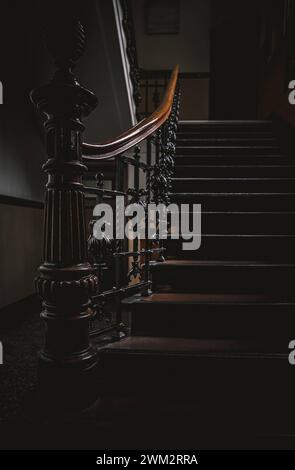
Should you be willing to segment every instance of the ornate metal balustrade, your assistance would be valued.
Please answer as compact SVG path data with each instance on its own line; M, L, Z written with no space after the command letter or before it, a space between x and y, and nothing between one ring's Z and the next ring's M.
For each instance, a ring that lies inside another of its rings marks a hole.
M146 231L145 240L134 239L131 247L127 239L121 240L103 238L98 240L93 232L93 228L98 218L94 216L89 223L91 231L88 241L89 258L95 269L101 285L96 295L92 297L94 314L91 324L91 336L110 334L112 339L119 339L125 334L126 326L122 321L121 310L121 303L124 298L137 293L147 295L151 292L150 263L153 257L158 261L165 261L164 254L165 249L158 235L158 220L155 229L154 238L150 240ZM86 194L96 194L96 204L112 201L114 206L114 197L123 195L125 204L141 205L145 211L145 226L147 231L148 223L148 206L151 202L169 204L170 179L173 173L177 121L179 110L179 94L178 90L174 97L170 116L161 128L142 142L141 147L135 146L132 156L128 156L119 154L108 161L114 161L116 179L114 189L103 189L103 173L97 173L96 178L96 187L85 186ZM123 175L128 173L129 167L133 167L132 178L128 178L128 183L131 187L125 188ZM104 282L104 278L109 278L108 272L112 273L111 279Z
M148 116L156 109L157 109L165 93L169 80L171 74L171 70L149 70L139 69L139 90L141 98L137 106L139 116L144 117ZM179 81L182 86L182 92L184 95L188 83L210 78L210 72L179 72Z
M47 37L48 47L55 60L57 71L49 84L33 91L30 97L41 115L46 116L45 125L48 159L43 168L48 175L45 197L44 259L36 281L36 288L43 301L43 310L41 316L46 326L45 344L40 354L40 382L45 392L49 389L52 400L56 391L58 401L77 404L92 399L90 392L96 380L97 350L93 345L90 336L112 331L112 338L119 339L124 333L121 312L122 299L135 293L148 296L151 288L150 265L153 260L164 261L164 247L158 237L158 219L153 240L149 239L147 230L145 240L134 239L132 246L126 239L107 238L97 240L91 231L96 221L96 216L89 221L90 235L87 234L85 194L95 195L94 205L106 200L112 202L116 196L123 196L125 205L131 202L144 207L146 222L148 217L147 205L152 201L167 204L172 172L179 107L178 66L172 73L163 101L154 113L114 140L96 144L82 143L82 118L90 113L96 106L97 100L94 94L82 87L73 74L74 65L83 52L85 45L85 36L83 28L79 22L72 20L66 22L62 19L50 30ZM104 186L103 169L110 164L115 166L115 185L110 189ZM96 185L84 187L82 176L88 171L96 174ZM59 385L56 390L52 387L52 383Z

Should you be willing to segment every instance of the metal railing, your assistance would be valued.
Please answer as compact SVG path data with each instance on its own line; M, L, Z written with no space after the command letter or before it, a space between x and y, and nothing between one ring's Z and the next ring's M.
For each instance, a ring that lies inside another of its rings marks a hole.
M121 307L122 299L135 294L148 295L151 291L150 262L156 256L157 261L164 261L165 248L158 236L158 226L156 225L153 239L149 239L148 228L148 207L151 202L169 204L170 179L173 172L176 132L179 109L179 91L176 87L171 110L169 117L156 131L141 142L141 148L137 144L133 150L133 154L128 156L120 153L108 160L114 163L115 183L111 189L104 188L103 161L97 163L96 187L85 186L85 193L96 196L95 205L106 201L116 208L115 197L123 196L125 205L130 204L141 205L145 211L145 221L146 235L144 240L134 239L131 249L127 239L123 240L103 238L98 240L93 233L93 228L99 217L93 217L89 223L91 230L88 242L89 257L97 273L101 287L93 298L93 307L95 314L92 320L91 335L98 335L113 331L112 339L121 338L124 334L126 325L122 322ZM103 279L108 279L111 272L111 279L105 283ZM133 173L127 170L133 167ZM107 330L104 323L108 323Z
M96 376L94 372L98 363L98 352L91 341L90 334L95 316L105 316L104 306L107 301L112 301L115 315L114 324L119 338L122 330L121 303L123 298L137 292L148 295L150 290L150 262L155 255L163 262L163 247L156 232L152 241L146 235L143 246L136 239L131 248L125 239L106 239L102 242L91 235L87 235L87 216L85 192L95 196L95 203L121 195L125 203L132 202L146 207L150 201L167 203L175 149L176 130L179 108L178 66L173 72L162 102L155 112L115 139L107 142L94 144L82 143L83 124L81 119L89 114L98 105L95 95L80 85L73 73L73 66L82 54L85 46L85 35L82 25L75 19L58 18L48 31L47 38L48 48L54 58L57 69L53 78L48 84L34 90L30 98L44 119L48 159L43 168L48 177L45 193L44 214L44 256L36 281L36 288L43 302L42 318L46 326L44 346L39 356L39 378L43 390L50 390L50 400L54 399L54 393L58 401L76 404L91 399L91 390L95 394ZM115 170L115 187L105 188L101 173L97 178L95 187L84 186L83 176L87 170L98 173L107 165L113 165ZM128 168L133 168L133 184L126 177ZM109 270L109 259L115 265ZM98 330L106 332L106 325ZM95 216L90 222L91 227L95 222ZM52 389L52 383L60 385Z

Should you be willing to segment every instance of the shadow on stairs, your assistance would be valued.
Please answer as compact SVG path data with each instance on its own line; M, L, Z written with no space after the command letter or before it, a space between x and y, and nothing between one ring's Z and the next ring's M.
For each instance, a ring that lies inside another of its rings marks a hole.
M167 262L153 264L153 295L144 298L134 297L125 301L124 308L131 314L131 336L100 349L100 384L101 396L96 412L101 413L103 402L113 416L118 415L118 426L125 433L120 416L124 416L126 428L144 429L143 423L153 423L155 432L170 437L182 435L187 445L208 445L208 439L213 439L216 446L252 445L255 440L270 444L292 434L292 418L290 408L295 375L288 361L288 345L292 339L295 323L293 314L295 303L293 281L295 268L293 244L295 234L292 222L295 211L295 167L289 157L281 154L280 146L271 121L203 121L180 123L177 138L177 150L171 200L177 203L202 204L202 245L198 251L181 251L180 240L167 240Z

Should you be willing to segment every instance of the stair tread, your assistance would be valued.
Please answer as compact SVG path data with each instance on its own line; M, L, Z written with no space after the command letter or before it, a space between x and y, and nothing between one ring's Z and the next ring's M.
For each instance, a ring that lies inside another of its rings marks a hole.
M125 300L124 304L140 303L149 304L192 304L203 305L207 304L222 305L245 305L249 304L254 305L295 305L295 301L293 302L276 297L270 294L228 294L187 293L154 293L147 297L131 297ZM158 310L160 314L162 310Z
M152 354L170 355L174 353L178 355L207 357L211 356L220 358L224 357L233 358L259 358L263 357L270 358L274 357L286 359L287 355L277 352L273 352L270 344L248 340L233 340L211 339L202 339L163 337L137 336L133 336L125 338L118 342L112 343L101 350L101 352L113 353Z
M181 266L198 267L209 266L218 267L216 266L227 267L225 266L234 267L252 266L261 267L295 267L295 263L277 263L260 261L228 260L200 260L183 259L179 260L167 260L163 263L161 262L157 262L151 266L156 267L166 267L164 268Z
M198 169L206 168L210 169L231 168L238 168L236 169L245 168L287 168L285 169L291 168L295 168L295 165L282 165L284 164L278 165L259 165L261 164L254 165L191 165L185 164L187 165L178 165L177 168L188 168L186 169L195 168L200 168Z
M263 191L259 192L249 191L238 192L221 191L219 192L215 190L215 192L188 192L178 191L170 192L169 196L172 203L181 204L187 204L189 208L193 208L193 204L201 205L202 208L208 211L245 211L249 212L254 211L266 212L275 210L292 211L295 209L295 193L286 191L287 192Z
M272 125L272 121L270 120L251 120L247 119L243 120L244 119L240 120L181 120L179 121L179 125L180 127L184 125L195 125L197 129L200 124L212 125L217 124L227 124L233 126L231 125L238 124L268 124Z
M255 150L268 149L273 150L275 149L279 151L280 147L276 145L263 145L263 146L252 144L254 145L228 145L220 147L221 146L215 145L209 145L203 144L205 145L191 145L185 146L185 149L191 149L189 148L196 149L205 149L203 148L210 149L222 149L223 151L226 149L234 149L232 148L241 149L248 149ZM183 146L179 145L177 145L177 149L183 148Z
M216 135L225 138L228 136L232 137L247 136L256 136L270 138L268 137L275 138L273 135L272 129L264 129L266 128L258 129L248 129L244 130L240 128L232 130L228 129L222 129L214 128L213 132L209 129L201 129L193 130L195 129L188 130L180 128L176 134L181 138L187 138L193 136L214 136Z
M251 181L295 181L295 177L174 177L170 179L173 181Z
M257 234L253 233L244 234L234 233L202 233L202 238L205 237L220 237L222 238L227 237L240 238L242 237L249 238L294 238L295 234L279 234L261 233ZM190 236L191 237L194 235L198 236L197 235L199 234L189 233L191 234L186 234L186 238ZM167 237L168 241L169 240L173 238ZM180 236L179 240L183 240Z
M272 130L272 122L252 120L230 121L182 121L178 130L174 174L172 180L171 201L177 204L187 202L187 212L192 213L192 202L201 204L205 231L200 250L191 251L181 251L178 244L181 240L168 240L166 253L169 259L164 262L152 262L151 269L154 293L147 297L135 296L124 300L125 308L132 313L131 331L134 335L110 346L106 352L128 354L158 361L162 357L183 358L208 358L208 364L216 364L211 358L287 358L288 352L286 338L289 333L295 302L292 281L295 264L292 254L295 235L289 227L295 214L295 165L291 158L281 151L280 144ZM270 328L265 332L266 319ZM231 218L225 215L238 215Z
M252 140L252 138L250 137L234 137L234 133L232 137L216 137L213 135L206 137L179 137L177 138L178 142L185 142L193 140L194 141L198 141L203 142L203 141L207 142L210 140L214 140L223 142L227 142L230 140L237 142L241 140ZM266 137L255 137L254 141L255 140L271 141L272 142L276 140L275 137L270 136Z
M242 196L285 196L289 195L291 196L295 196L295 192L258 192L260 193L254 192L171 192L170 195L177 196L204 196L202 195L209 196L217 197L220 196L235 196L237 195Z
M203 157L207 159L209 159L209 157L217 157L221 159L229 156L232 157L248 157L252 158L267 157L269 158L274 157L278 158L278 157L282 159L287 157L285 155L277 154L263 154L265 155L257 154L246 154L248 155L234 154L229 155L223 154L224 153L220 154L217 153L213 155L203 154L199 153L197 154L183 154L185 155L180 154L176 154L174 158L177 159L175 160L181 159L184 157L191 157L196 158ZM182 147L186 149L188 148L186 147ZM216 147L219 148L221 147Z
M203 211L202 209L202 214L204 215L208 214L212 215L216 214L217 215L268 215L266 216L273 215L295 215L295 211ZM189 212L193 214L194 211ZM184 214L187 211L183 211ZM195 212L199 213L198 211Z
M276 139L273 137L248 137L250 136L244 137L217 137L212 135L207 137L177 137L177 145L181 146L181 143L191 142L192 144L199 143L201 144L210 142L223 143L239 143L247 141L250 143L252 140L256 142L260 141L265 143L268 142L276 142ZM251 146L256 146L257 144L252 143Z

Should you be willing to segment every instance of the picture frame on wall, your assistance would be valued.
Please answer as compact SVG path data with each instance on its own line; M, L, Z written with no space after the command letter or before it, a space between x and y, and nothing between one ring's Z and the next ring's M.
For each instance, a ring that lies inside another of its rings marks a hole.
M180 30L180 4L179 0L146 0L145 5L145 28L146 34L152 35L167 34L178 34Z

